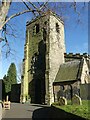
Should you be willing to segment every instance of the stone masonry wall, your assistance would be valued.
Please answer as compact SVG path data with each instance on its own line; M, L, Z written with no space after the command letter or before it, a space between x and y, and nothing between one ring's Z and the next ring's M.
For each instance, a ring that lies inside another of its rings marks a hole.
M46 47L47 45L48 47L48 42L46 42L47 40L48 35L44 38L45 36L43 33L45 29L47 33L48 34L48 23L49 18L48 15L35 20L32 20L27 26L27 28L26 28L29 33L26 38L26 45L25 43L26 48L26 52L24 53L25 55L25 62L23 63L25 63L24 67L25 65L24 74L23 87L24 93L22 94L26 94L28 91L28 93L31 98L31 102L35 103L36 102L44 101L44 97L43 97L46 92L48 88L47 89L48 84L45 86L44 86L45 84L44 82L48 83L47 80L45 82L45 75L46 77L47 79L47 75L43 72L45 72L45 68L48 69L48 63L47 65L48 60L47 62L48 59L46 60L45 56L47 56L47 50L45 50L45 44L47 43ZM36 33L36 27L34 27L38 24L39 26L39 31L40 32ZM27 46L27 39L29 44L28 45L28 49ZM46 87L46 89L44 88L45 87ZM43 39L47 39L45 40ZM46 64L46 68L45 66ZM27 89L28 88L30 89ZM27 90L24 90L25 89Z
M85 58L83 58L84 60L82 71L81 78L81 84L89 83L88 76L89 78L89 69L87 64Z
M26 38L27 39L24 50L26 52L24 54L25 58L23 66L24 64L23 68L24 66L23 77L24 75L22 83L21 86L22 84L21 88L23 85L23 89L21 94L22 96L22 102L25 102L26 100L27 97L28 99L28 72L27 72L29 68L29 32L27 29Z
M57 18L52 15L50 17L50 27L49 42L50 45L49 50L49 68L50 66L49 71L49 88L50 100L50 104L55 101L54 100L53 88L52 85L53 87L53 83L55 79L55 78L60 66L60 64L64 63L64 56L65 50L64 35L64 23L63 25L62 21L58 20ZM59 28L59 32L56 31L56 24L58 24Z
M39 100L44 98L43 96L42 98L42 93L44 97L44 95L45 93L45 99L46 103L50 104L55 101L54 100L53 87L53 83L55 79L57 73L61 64L64 63L64 54L66 51L65 52L64 30L64 26L63 21L62 21L57 17L51 14L47 14L47 15L41 17L31 21L31 22L27 24L27 28L26 28L28 32L27 34L25 48L26 49L24 54L25 56L24 65L23 84L23 89L24 103L25 101L25 97L27 93L29 94L32 99L32 103L33 101L34 103L36 98L36 101L41 101ZM39 31L38 33L34 33L36 28L35 27L38 23L39 25ZM44 33L44 29L46 31L46 38L44 38L45 36L43 33ZM56 25L58 29L56 31ZM42 101L44 101L44 100L40 100ZM45 50L44 48L45 46ZM34 63L34 67L33 65ZM44 85L45 83L45 87ZM37 94L38 93L40 94Z

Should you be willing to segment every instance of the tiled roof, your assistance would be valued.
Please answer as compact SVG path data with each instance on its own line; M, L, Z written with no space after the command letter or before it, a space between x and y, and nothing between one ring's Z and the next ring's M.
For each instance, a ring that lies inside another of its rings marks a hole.
M61 65L58 72L56 76L56 78L54 82L60 82L71 81L80 79L81 73L82 69L81 71L82 67L83 61L76 60L74 61L67 62Z

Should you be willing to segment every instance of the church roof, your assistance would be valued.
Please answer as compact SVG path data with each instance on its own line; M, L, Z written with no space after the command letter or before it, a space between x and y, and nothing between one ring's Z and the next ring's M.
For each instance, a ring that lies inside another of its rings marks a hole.
M67 62L61 65L60 66L59 70L56 76L56 78L54 82L56 83L57 82L61 82L70 81L79 80L81 76L82 67L83 63L83 61L77 60L73 61Z

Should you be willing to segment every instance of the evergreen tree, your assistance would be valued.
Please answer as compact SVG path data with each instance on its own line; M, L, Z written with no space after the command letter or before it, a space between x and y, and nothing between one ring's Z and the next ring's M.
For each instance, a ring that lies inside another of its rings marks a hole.
M5 93L8 93L9 89L9 82L6 75L3 77L3 78L5 89Z
M8 70L7 75L8 76L5 75L3 79L4 81L5 87L5 91L7 95L11 90L11 86L12 84L16 84L17 82L17 76L16 67L14 63L11 63L11 64Z

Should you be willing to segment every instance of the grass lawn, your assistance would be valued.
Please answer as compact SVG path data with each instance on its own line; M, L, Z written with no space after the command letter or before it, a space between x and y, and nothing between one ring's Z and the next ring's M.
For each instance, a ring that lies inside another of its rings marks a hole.
M71 105L71 101L68 101L68 105L63 106L59 106L57 103L53 103L52 105L67 112L80 116L89 120L90 120L90 100L85 101L87 100L83 100L82 103L82 105Z

